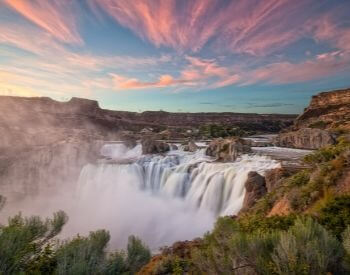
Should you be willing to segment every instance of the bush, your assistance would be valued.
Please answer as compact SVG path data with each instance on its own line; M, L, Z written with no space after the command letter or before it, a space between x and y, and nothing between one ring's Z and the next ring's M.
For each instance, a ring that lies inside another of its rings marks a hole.
M343 246L346 252L346 257L345 255L344 263L347 269L350 270L350 226L348 226L346 230L343 232L342 236L343 242Z
M296 215L280 216L264 217L257 215L248 215L244 217L243 217L238 220L239 225L241 230L245 232L250 233L257 232L257 231L265 233L271 232L277 230L288 230L288 228L294 224L295 216Z
M349 194L344 196L336 197L331 200L326 204L324 208L321 209L318 215L318 220L325 228L331 232L340 239L342 233L350 223L350 198Z
M64 211L56 212L52 219L46 219L44 222L39 216L33 216L29 218L24 218L19 214L12 218L9 218L8 225L0 227L0 274L16 274L30 270L35 270L40 271L40 269L51 265L51 252L48 244L51 239L58 235L68 219ZM45 258L50 262L42 263ZM40 265L36 267L35 262Z
M90 232L89 237L82 237L78 236L72 240L68 240L63 242L56 252L57 266L56 270L57 274L98 274L103 270L105 258L105 249L107 245L110 238L109 233L104 230L100 230L95 232Z
M151 258L151 254L149 250L142 242L142 241L134 236L130 236L128 240L127 251L127 261L126 261L132 274L139 270L142 266L149 262L150 258Z
M329 272L336 274L342 271L341 263L344 252L342 247L338 240L332 236L321 226L311 218L304 219L297 219L294 226L290 228L287 232L280 232L279 241L272 254L273 265L274 272L278 274L326 274Z

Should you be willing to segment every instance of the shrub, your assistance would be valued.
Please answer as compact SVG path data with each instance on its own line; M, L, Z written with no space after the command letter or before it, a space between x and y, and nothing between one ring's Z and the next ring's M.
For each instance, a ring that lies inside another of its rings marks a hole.
M325 228L331 232L340 239L342 233L348 225L350 225L350 195L343 195L345 196L336 197L329 201L324 208L321 209L318 215L318 220Z
M346 230L343 232L342 236L343 242L343 246L346 252L346 255L344 261L345 266L349 271L350 269L350 226L348 226Z
M257 232L257 231L265 233L271 232L277 230L288 230L288 228L294 224L295 216L296 215L281 216L263 217L259 215L248 215L244 217L243 217L238 220L239 225L241 230L245 232L250 233Z
M303 170L299 172L287 179L287 184L290 186L300 186L305 185L309 182L310 176L310 172L307 170Z
M16 274L30 270L39 270L42 267L47 265L43 263L44 257L42 253L46 254L47 261L51 256L51 252L48 245L49 241L59 233L67 221L67 215L62 211L55 213L52 219L46 219L44 222L39 216L33 216L29 218L24 218L19 214L12 218L9 218L8 225L0 227L0 274ZM35 266L35 263L40 263L40 266Z
M96 274L102 272L102 267L104 263L105 257L105 253L104 251L108 242L110 238L109 233L104 230L100 230L95 232L90 232L89 237L82 237L78 236L72 240L68 240L63 242L57 251L56 255L57 261L57 268L56 270L57 274Z
M130 236L128 240L127 251L127 261L126 261L132 274L139 270L142 266L149 262L150 258L151 258L151 254L149 250L142 242L142 241L134 236Z
M272 254L272 258L274 265L274 271L278 274L326 274L330 272L334 274L342 271L341 263L344 252L342 247L338 240L332 236L321 226L311 218L307 218L303 219L297 219L294 226L293 226L286 232L281 232L278 244L276 246Z

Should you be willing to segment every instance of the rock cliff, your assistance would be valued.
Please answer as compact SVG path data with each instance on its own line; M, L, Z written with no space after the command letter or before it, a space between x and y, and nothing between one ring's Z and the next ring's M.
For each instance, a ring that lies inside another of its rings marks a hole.
M284 133L279 134L274 140L274 144L277 146L284 147L304 149L318 149L335 143L335 139L328 131L319 129L306 128L302 128L301 130Z
M297 117L294 128L297 129L308 127L328 129L333 128L342 127L350 129L350 89L346 89L342 90L339 90L327 92L323 92L313 96L309 105L300 116Z
M192 114L157 112L149 112L139 113L105 110L99 107L98 102L93 100L74 98L67 102L60 102L46 97L24 98L18 97L0 96L0 192L15 194L19 196L26 194L34 194L42 187L49 187L55 184L62 185L76 180L82 167L97 158L102 141L121 139L128 141L141 137L141 129L161 127L182 127L198 126L203 123L216 123L220 124L243 123L245 127L256 128L266 131L277 131L282 127L290 125L295 116L291 115L268 115L225 113L204 113ZM155 145L153 141L143 148L145 153L163 152L169 150L168 146ZM136 143L131 141L130 146Z

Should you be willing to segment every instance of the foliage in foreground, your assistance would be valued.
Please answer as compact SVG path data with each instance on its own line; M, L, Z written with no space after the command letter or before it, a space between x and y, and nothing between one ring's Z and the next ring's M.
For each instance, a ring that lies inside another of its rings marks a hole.
M19 215L9 219L8 225L4 226L0 226L0 274L75 274L134 274L144 265L150 260L151 254L147 247L136 237L130 236L128 242L127 251L118 251L114 253L107 253L106 250L110 237L109 233L104 230L99 230L91 233L86 237L77 236L71 240L67 240L60 242L54 239L60 232L67 220L67 215L61 211L54 214L53 218L43 221L40 217L34 216L29 218L25 218Z
M196 274L314 274L345 274L350 270L348 266L350 238L350 226L343 235L344 244L313 219L309 217L296 217L294 224L287 229L276 229L262 232L258 227L255 231L247 232L241 227L239 221L228 217L219 219L214 230L204 238L202 246L193 250L190 259L180 259L175 255L169 255L160 262L153 274L182 274L187 271Z

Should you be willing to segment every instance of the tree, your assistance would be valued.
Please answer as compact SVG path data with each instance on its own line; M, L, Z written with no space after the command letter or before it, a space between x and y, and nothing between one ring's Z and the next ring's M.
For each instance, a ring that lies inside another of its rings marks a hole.
M0 226L0 273L3 274L19 274L18 273L33 269L33 263L38 260L45 249L51 240L60 233L64 225L68 220L67 216L62 210L53 215L53 219L46 219L44 222L39 216L33 216L29 218L23 218L20 213L12 218L9 218L7 226Z

